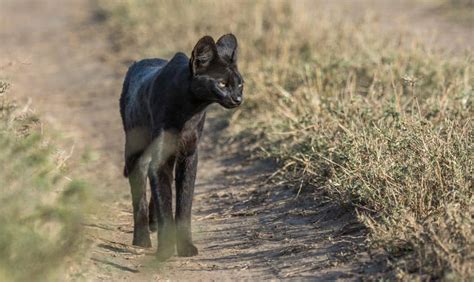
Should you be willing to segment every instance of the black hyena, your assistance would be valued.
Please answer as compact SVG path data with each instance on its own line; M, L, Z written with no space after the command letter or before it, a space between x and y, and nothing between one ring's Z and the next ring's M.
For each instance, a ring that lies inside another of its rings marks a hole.
M134 63L129 69L126 75L120 100L120 109L126 136L124 175L129 178L133 204L134 225L133 244L145 247L151 247L149 229L154 230L158 225L158 258L163 260L173 255L176 243L178 256L193 256L199 252L192 242L191 227L191 209L198 158L198 144L201 137L207 106L216 102L228 109L239 106L242 101L243 80L237 68L237 40L233 34L223 35L216 43L211 36L202 37L193 49L190 60L184 53L178 53L169 61L161 59L147 59ZM176 213L174 218L172 211L172 193L173 169L175 173L176 201ZM146 199L146 187L147 175L150 182L152 198L148 206Z

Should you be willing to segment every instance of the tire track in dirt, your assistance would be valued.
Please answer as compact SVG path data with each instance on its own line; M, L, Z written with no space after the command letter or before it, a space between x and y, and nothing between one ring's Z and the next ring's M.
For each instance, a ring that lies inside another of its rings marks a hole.
M70 162L73 174L94 183L94 195L100 208L91 214L85 227L91 243L91 248L82 264L71 268L68 278L91 280L191 280L196 281L246 279L251 280L297 278L353 280L377 270L377 266L369 265L369 255L360 251L365 235L351 212L327 202L321 192L301 193L295 201L295 192L279 183L267 181L273 170L273 164L262 161L247 161L236 154L238 147L222 148L217 145L221 124L211 118L206 130L207 137L202 146L193 213L194 235L200 254L192 258L174 258L162 265L153 264L153 254L156 244L149 251L131 246L132 234L131 203L127 181L121 177L123 141L118 102L122 79L127 66L111 48L107 32L100 24L100 17L95 16L93 2L76 0L64 1L0 0L1 37L0 52L0 75L13 82L13 93L23 100L30 98L42 119L50 127L65 134L64 147L73 152ZM85 165L81 160L84 154L89 154L93 160Z

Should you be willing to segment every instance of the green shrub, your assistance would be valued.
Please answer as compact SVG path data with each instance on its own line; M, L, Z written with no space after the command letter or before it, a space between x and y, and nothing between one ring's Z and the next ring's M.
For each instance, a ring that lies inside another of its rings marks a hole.
M38 131L38 120L28 113L19 112L17 107L6 99L3 95L7 88L5 85L0 96L0 163L2 167L0 171L0 281L37 281L49 280L59 275L65 266L74 259L77 252L83 244L82 235L82 222L83 210L87 202L87 195L84 183L74 180L70 180L66 177L54 147L48 144Z

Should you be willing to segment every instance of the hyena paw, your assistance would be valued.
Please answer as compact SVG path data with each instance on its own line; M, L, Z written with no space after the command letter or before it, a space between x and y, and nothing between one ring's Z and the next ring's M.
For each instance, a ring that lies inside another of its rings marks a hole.
M174 253L174 247L161 247L159 245L156 253L156 257L158 261L165 261L171 257Z
M198 250L192 243L188 242L183 242L183 243L177 245L178 256L183 257L188 257L195 256L198 254Z
M151 241L149 236L148 235L146 236L134 236L133 243L133 245L142 247L147 248L151 248L152 246Z

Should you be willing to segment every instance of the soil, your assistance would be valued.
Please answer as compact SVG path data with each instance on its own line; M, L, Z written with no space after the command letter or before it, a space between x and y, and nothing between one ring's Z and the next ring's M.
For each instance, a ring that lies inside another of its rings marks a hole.
M223 147L219 141L222 127L227 126L212 115L219 108L213 106L202 144L193 213L193 229L196 244L200 252L198 256L190 258L173 257L167 262L159 265L154 262L155 233L152 250L132 246L132 224L131 201L127 180L122 177L123 134L118 109L118 101L122 80L128 62L115 54L111 45L108 32L95 12L93 1L70 0L66 1L0 0L0 77L12 82L12 98L31 104L44 123L46 131L62 134L63 148L72 155L69 161L71 174L91 182L98 208L91 212L85 225L86 234L91 246L81 264L72 266L67 275L68 280L183 280L204 281L282 279L341 280L356 280L370 275L380 267L364 249L365 230L358 224L353 210L331 204L321 191L289 188L271 178L277 167L269 161L248 159L238 156L239 144ZM451 48L455 53L474 46L471 26L457 26L432 13L427 13L421 5L407 9L407 3L394 1L360 2L356 9L352 1L341 1L346 8L353 10L371 8L381 16L381 23L388 27L396 23L419 23L412 26L422 34L428 34L435 26L443 44L463 42ZM429 41L431 36L422 37Z

